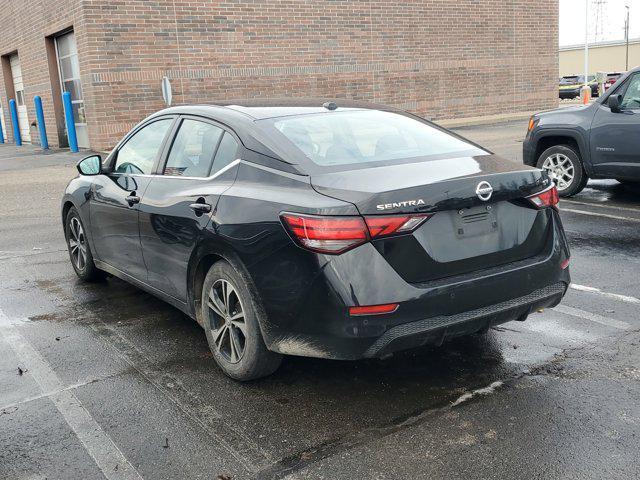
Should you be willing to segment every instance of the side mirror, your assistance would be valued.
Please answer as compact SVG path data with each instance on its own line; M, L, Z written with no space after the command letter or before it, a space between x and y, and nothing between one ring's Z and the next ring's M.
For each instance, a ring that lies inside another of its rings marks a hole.
M90 176L97 175L101 173L101 155L92 155L81 160L76 165L77 169L81 175Z
M620 113L621 111L622 95L616 94L614 94L608 97L607 103L612 113Z

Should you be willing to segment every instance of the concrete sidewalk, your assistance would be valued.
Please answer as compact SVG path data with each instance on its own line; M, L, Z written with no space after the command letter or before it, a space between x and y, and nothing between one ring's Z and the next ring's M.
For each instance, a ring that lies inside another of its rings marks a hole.
M14 170L22 170L32 168L40 168L50 166L55 166L66 165L73 166L81 159L93 153L88 151L82 151L77 153L73 153L67 150L42 150L40 147L27 144L19 147L12 144L0 144L0 172Z

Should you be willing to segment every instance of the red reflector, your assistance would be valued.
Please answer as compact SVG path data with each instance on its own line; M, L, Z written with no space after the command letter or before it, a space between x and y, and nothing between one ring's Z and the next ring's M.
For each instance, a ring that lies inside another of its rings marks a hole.
M431 216L430 214L423 214L413 215L409 214L407 215L377 216L367 216L365 219L371 237L374 238L400 233L405 233L413 231Z
M349 307L349 314L352 316L373 315L377 315L391 313L395 312L399 306L396 302L391 304L387 304L367 306L361 306Z
M567 268L568 267L570 263L570 259L568 258L564 260L560 263L560 268L563 270Z
M537 208L556 207L559 202L559 197L557 189L555 185L552 186L541 192L531 196L527 197Z
M338 254L363 243L368 240L367 228L364 221L361 217L353 216L334 217L328 216L324 217L318 216L285 213L281 215L282 221L296 241L302 246L311 250L324 253Z

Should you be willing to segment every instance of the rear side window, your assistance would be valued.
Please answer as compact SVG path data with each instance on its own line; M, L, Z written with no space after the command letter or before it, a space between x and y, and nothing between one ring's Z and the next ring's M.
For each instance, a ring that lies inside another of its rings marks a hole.
M164 171L164 175L175 176L208 177L216 148L224 130L211 124L195 120L185 119L181 125L171 148Z
M164 139L173 122L173 118L156 121L145 126L133 135L118 151L114 170L119 173L142 174L150 174Z
M232 135L227 132L225 132L217 151L215 157L213 164L213 168L211 172L212 175L225 167L235 160L237 159L238 144Z
M383 162L436 155L440 155L479 149L475 146L419 120L400 114L381 111L354 111L334 112L269 119L263 121L272 123L273 127L306 156L316 164L321 166L350 165L373 162Z

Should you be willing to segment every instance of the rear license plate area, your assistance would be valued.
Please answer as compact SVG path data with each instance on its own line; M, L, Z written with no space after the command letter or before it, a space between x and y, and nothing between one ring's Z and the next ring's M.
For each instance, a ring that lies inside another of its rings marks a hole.
M459 210L455 216L455 224L456 236L459 238L467 238L485 235L497 232L498 228L498 223L491 205L488 205Z

